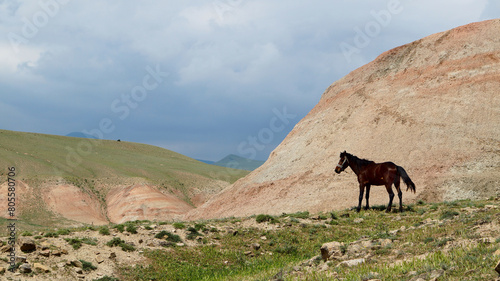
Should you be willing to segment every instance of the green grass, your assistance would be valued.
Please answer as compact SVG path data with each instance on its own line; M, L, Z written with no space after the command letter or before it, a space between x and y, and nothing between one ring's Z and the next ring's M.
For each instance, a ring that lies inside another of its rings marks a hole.
M55 176L61 176L78 186L85 186L92 187L92 179L111 177L135 177L151 179L160 183L177 185L180 189L186 177L182 173L190 173L209 178L219 179L232 182L249 173L246 171L230 169L206 164L172 151L151 145L123 141L119 142L111 140L96 140L41 134L0 130L0 167L6 167L5 171L1 170L0 175L7 175L7 167L15 166L20 177L37 179Z
M487 204L498 204L494 202L474 202L467 199L439 204L428 204L423 202L410 206L405 213L387 213L377 210L363 211L359 213L347 210L338 213L325 220L317 220L309 219L300 223L288 223L290 221L311 216L305 213L294 216L284 215L271 231L257 223L257 227L239 227L230 220L203 221L203 225L215 225L220 229L225 229L220 224L237 228L230 231L207 232L201 241L196 246L168 248L170 250L147 250L143 253L147 258L148 262L132 266L124 266L119 269L121 280L271 280L279 272L293 272L293 268L305 261L319 255L319 249L324 242L336 241L344 243L343 251L348 252L350 244L362 239L369 239L375 241L387 239L392 240L389 245L373 249L366 263L351 268L345 267L335 267L337 262L330 262L328 271L312 270L304 270L298 275L284 275L283 280L295 280L295 277L300 276L299 280L337 280L328 274L335 273L340 280L408 280L419 277L427 281L434 272L443 272L439 280L492 280L498 277L493 269L499 257L492 255L500 246L496 243L476 243L481 237L471 229L500 218L496 209L484 209L470 213L461 210L466 207L481 208ZM453 244L464 240L473 242L464 247ZM500 230L496 229L488 235L500 238ZM257 249L249 246L257 241L261 247ZM353 222L358 218L364 218L362 224ZM242 218L237 221L255 220L255 218ZM323 261L316 259L315 264L322 265ZM197 229L188 227L189 232ZM430 220L432 225L426 225ZM337 224L331 225L332 220Z

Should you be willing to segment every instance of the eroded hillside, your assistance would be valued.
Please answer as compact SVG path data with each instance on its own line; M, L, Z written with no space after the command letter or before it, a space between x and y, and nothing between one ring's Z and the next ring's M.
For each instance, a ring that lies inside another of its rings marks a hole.
M433 35L388 51L334 83L325 91L319 102L307 116L300 121L282 143L274 150L265 164L202 206L190 212L186 218L190 219L241 216L263 213L278 214L303 210L318 211L347 208L356 204L359 189L355 175L351 171L337 175L332 172L339 159L339 153L345 150L357 156L378 162L391 161L405 168L417 187L417 194L403 193L403 203L413 202L418 198L433 201L469 198L485 198L500 194L500 102L500 36L500 19L471 24ZM387 204L388 196L384 188L372 187L371 202L375 204Z

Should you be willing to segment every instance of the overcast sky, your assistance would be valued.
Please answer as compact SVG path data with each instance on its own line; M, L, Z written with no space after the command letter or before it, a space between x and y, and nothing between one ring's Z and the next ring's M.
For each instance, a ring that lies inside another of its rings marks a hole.
M53 0L0 0L0 129L63 135L84 131L105 139L131 141L157 145L198 159L217 160L231 153L264 161L289 132L317 103L328 86L353 70L369 62L385 51L435 33L473 22L500 17L499 0L409 0L318 1L270 0L113 1Z

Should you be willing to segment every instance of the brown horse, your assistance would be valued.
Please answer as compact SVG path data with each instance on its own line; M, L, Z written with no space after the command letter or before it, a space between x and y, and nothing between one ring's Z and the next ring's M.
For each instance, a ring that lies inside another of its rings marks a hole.
M400 206L399 207L400 212L402 212L402 193L400 187L400 178L402 178L407 187L407 191L409 189L415 193L416 192L415 185L402 167L398 166L391 162L377 163L357 157L344 151L340 155L340 160L335 169L335 173L340 173L350 166L353 171L357 175L360 189L359 202L357 209L358 213L361 208L364 190L366 186L366 205L365 209L369 209L369 195L371 185L385 185L386 189L389 194L389 203L386 211L390 213L394 195L392 188L392 184L394 184L398 193Z

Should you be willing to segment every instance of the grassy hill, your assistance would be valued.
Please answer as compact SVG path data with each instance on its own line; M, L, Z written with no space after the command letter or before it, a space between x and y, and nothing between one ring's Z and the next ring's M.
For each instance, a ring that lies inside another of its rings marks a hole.
M232 154L231 154L218 161L213 164L219 166L241 169L244 170L252 171L256 169L266 162L264 161L254 160L242 157Z
M199 175L210 178L223 180L231 183L248 173L238 170L230 170L206 164L172 151L155 146L137 143L90 139L0 130L0 175L6 175L8 166L15 166L19 173L19 177L25 178L66 177L91 178L120 177L139 177L151 180L164 180L168 178L176 178L180 172Z
M128 186L137 182L144 182L152 185L159 190L173 195L193 206L192 197L201 193L213 194L223 187L246 175L247 171L209 165L169 150L150 145L129 142L81 138L0 130L0 185L5 185L9 167L15 167L17 180L25 183L30 187L20 199L23 206L18 214L24 223L35 226L46 226L65 225L65 221L51 212L40 198L44 196L44 187L57 184L70 184L78 187L95 199L105 212L107 192L115 186ZM2 200L7 199L0 196Z

